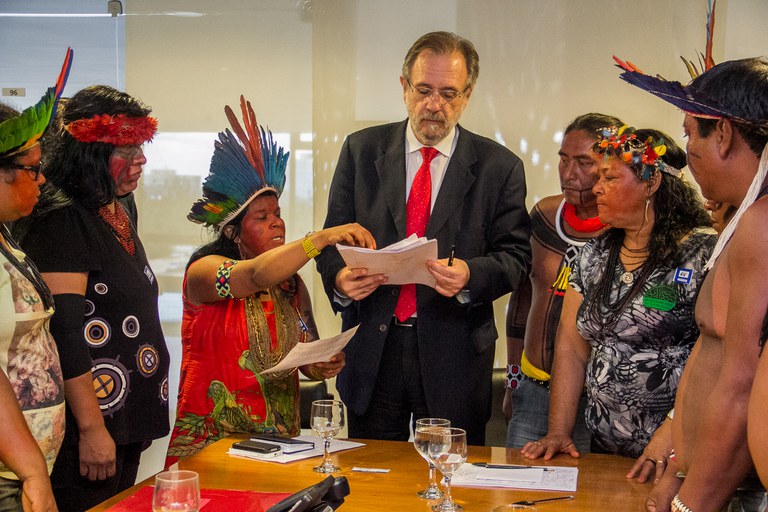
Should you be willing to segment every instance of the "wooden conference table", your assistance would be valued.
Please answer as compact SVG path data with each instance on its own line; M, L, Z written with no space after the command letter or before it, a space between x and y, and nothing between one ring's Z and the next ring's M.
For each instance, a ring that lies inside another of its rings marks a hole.
M410 442L363 440L365 446L332 454L333 461L343 469L333 475L348 478L351 491L339 510L351 512L411 511L430 512L432 502L418 498L415 493L424 488L428 478L428 467ZM326 476L311 471L321 459L312 458L285 464L256 461L229 456L227 452L232 443L246 436L232 436L216 443L179 463L179 468L198 472L202 489L234 489L293 493L320 481ZM579 468L578 487L574 500L539 504L537 509L544 512L614 510L626 511L642 509L642 504L652 485L629 481L624 477L633 464L632 459L608 455L585 454L578 460L563 454L548 462L532 461L537 465L575 466ZM488 512L496 506L521 500L533 500L570 494L566 492L516 490L512 489L452 487L452 496L468 512ZM514 449L470 446L467 463L482 461L495 463L531 464ZM90 511L104 511L155 480L151 477L96 507ZM355 467L390 468L391 472L384 474L352 472L350 468Z

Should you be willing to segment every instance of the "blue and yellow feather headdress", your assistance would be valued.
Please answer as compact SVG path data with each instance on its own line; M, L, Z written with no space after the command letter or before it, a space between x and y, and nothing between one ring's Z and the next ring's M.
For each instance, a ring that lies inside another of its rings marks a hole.
M30 107L24 110L20 116L12 118L0 123L0 157L5 157L25 151L37 143L55 116L58 103L66 83L72 63L73 51L68 47L62 68L54 87L49 88L36 105Z
M273 141L272 133L257 124L255 115L250 103L241 95L240 99L244 128L240 124L230 106L225 106L225 112L232 128L233 133L228 129L219 133L218 138L214 143L214 151L211 161L209 173L203 183L203 197L193 205L187 217L190 221L221 229L241 212L257 197L264 192L271 191L281 196L285 182L285 172L290 153L286 152Z

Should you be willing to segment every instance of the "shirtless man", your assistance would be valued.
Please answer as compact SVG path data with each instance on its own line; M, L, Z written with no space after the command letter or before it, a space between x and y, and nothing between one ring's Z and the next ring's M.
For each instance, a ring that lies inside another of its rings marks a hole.
M597 138L597 130L609 126L622 126L622 122L614 117L596 113L578 116L566 128L559 152L560 159L558 169L563 194L544 198L535 205L531 213L532 227L532 270L529 279L511 296L507 317L507 383L503 407L506 418L512 420L508 426L507 447L519 448L531 441L535 441L548 434L549 382L554 350L554 341L570 268L570 261L586 241L600 234L605 226L599 220L594 196L591 190L597 178L597 166L591 148ZM572 436L579 452L590 452L590 435L582 414L578 418ZM586 407L582 394L581 411Z
M708 265L711 269L701 288L696 308L696 317L701 333L685 368L677 394L672 429L675 458L646 503L647 510L660 511L672 510L687 512L719 511L731 502L731 510L765 510L765 489L754 488L753 465L747 445L747 405L759 359L761 330L768 305L768 282L765 278L765 256L768 252L768 201L765 176L768 161L768 59L761 57L721 63L702 74L685 87L658 83L659 79L628 72L621 77L646 90L664 91L661 97L686 112L683 126L688 140L687 147L689 168L706 198L741 206L721 236Z
M748 438L750 451L759 476L764 486L768 486L768 429L765 424L768 419L768 355L762 355L768 334L766 330L768 326L764 323L761 338L763 345L761 349L761 356L750 397L748 416Z

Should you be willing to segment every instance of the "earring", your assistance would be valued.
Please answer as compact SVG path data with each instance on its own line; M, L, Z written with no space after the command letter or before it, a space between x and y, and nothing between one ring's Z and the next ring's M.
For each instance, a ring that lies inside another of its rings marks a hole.
M650 198L646 198L645 203L644 217L645 223L648 223L648 210L650 202Z

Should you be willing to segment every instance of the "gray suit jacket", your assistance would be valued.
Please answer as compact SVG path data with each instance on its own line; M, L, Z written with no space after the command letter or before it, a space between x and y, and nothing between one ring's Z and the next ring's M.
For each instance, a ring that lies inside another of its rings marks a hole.
M450 160L426 229L426 238L438 240L438 258L448 257L451 245L455 244L455 257L466 261L470 269L469 291L470 303L462 304L455 298L444 297L430 287L417 285L418 343L425 395L430 415L451 419L453 425L467 429L470 444L483 444L485 424L490 414L491 381L495 342L497 336L492 307L493 300L517 288L530 270L530 221L525 204L526 188L522 161L510 151L493 141L457 127L459 134L456 148ZM405 182L405 133L407 121L364 129L350 135L344 143L331 186L325 228L355 221L371 231L380 248L406 238ZM375 383L385 342L399 293L399 286L381 286L367 298L343 308L333 301L334 278L345 265L335 248L326 248L316 260L325 288L335 310L341 312L344 330L360 323L359 330L346 348L346 366L339 376L337 386L345 403L357 415L367 410Z

